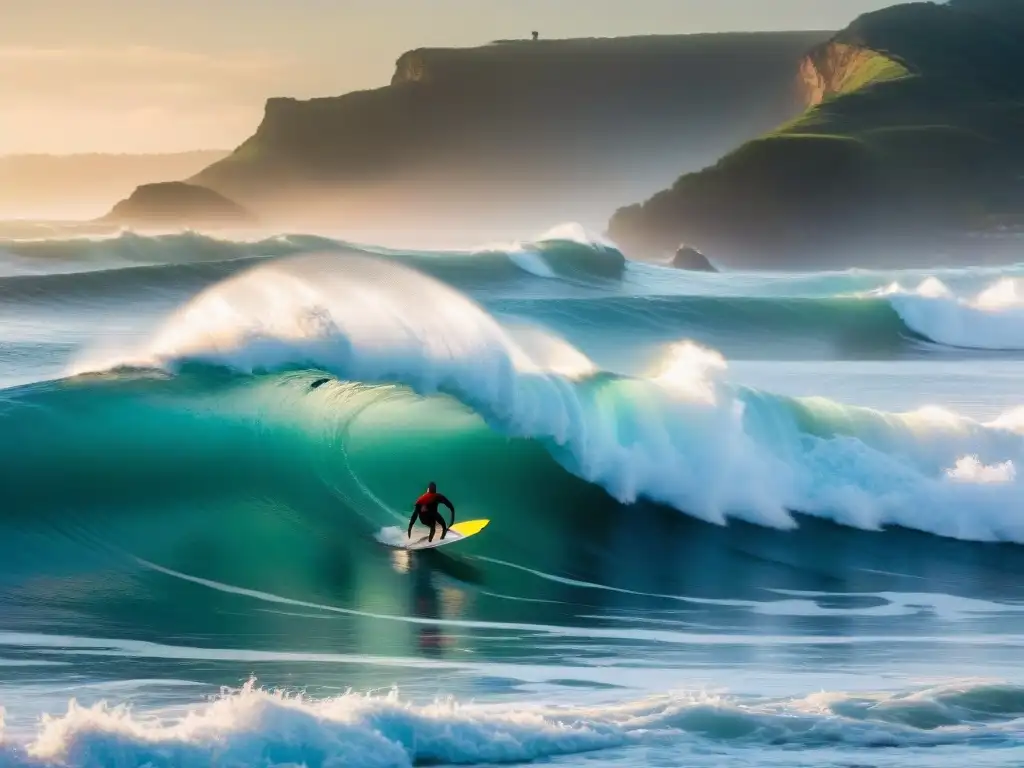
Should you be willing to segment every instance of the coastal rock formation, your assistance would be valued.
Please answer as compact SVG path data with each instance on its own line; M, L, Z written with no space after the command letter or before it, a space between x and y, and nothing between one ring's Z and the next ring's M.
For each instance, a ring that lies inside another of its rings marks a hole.
M643 203L618 210L609 225L610 235L627 249L643 253L663 251L682 240L712 251L727 265L777 267L834 267L1018 259L1019 249L1010 238L999 239L997 232L1011 222L1024 220L1024 107L1024 4L1011 0L952 0L947 4L910 3L867 14L803 59L797 77L807 109L801 117L743 145L706 169L684 176Z
M163 182L139 186L128 198L116 204L103 220L107 222L130 226L149 227L221 227L249 225L255 223L255 219L246 209L217 192L197 185L180 182Z
M208 167L192 179L264 214L291 222L368 223L425 228L461 228L488 218L545 229L557 221L574 219L600 225L620 202L665 183L681 167L699 167L731 147L799 113L803 105L792 76L803 54L830 33L800 32L590 39L501 41L476 49L416 49L399 57L391 83L381 88L304 101L288 98L270 99L257 132L223 160Z
M677 250L672 260L671 265L675 268L693 271L712 272L718 271L710 262L705 255L696 249L686 245L681 245Z

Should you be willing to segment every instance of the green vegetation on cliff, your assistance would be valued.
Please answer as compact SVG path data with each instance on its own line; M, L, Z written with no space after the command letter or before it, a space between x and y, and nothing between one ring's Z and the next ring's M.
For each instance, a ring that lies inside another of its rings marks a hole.
M805 57L800 73L809 107L802 116L728 154L713 166L684 177L644 203L619 210L611 221L610 234L628 248L665 253L684 240L730 264L807 267L833 259L833 264L866 263L878 254L897 261L901 256L881 251L888 247L926 251L1024 211L1024 3L1015 0L953 0L947 4L909 3L866 15Z

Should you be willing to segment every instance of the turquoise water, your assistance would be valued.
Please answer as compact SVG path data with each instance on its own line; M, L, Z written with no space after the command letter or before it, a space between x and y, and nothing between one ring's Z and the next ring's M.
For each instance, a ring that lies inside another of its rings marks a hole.
M612 246L565 228L537 242L497 245L475 252L399 252L298 234L248 242L192 235L0 241L0 483L5 499L0 540L0 763L21 766L386 766L539 762L566 765L907 766L1009 765L1024 760L1024 572L1021 464L1024 428L1018 384L1024 363L1023 268L804 274L689 274L627 261ZM381 531L406 525L410 504L430 479L455 501L459 519L491 518L487 531L455 548L412 554L380 545Z

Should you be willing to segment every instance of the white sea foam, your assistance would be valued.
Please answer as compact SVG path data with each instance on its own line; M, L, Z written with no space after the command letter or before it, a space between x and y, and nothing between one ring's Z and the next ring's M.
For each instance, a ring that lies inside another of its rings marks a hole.
M421 704L404 701L396 690L384 695L349 694L325 700L265 691L250 682L242 689L182 710L144 713L100 703L87 708L72 701L64 715L44 718L37 731L22 738L9 737L0 742L0 763L8 766L90 768L105 766L150 766L154 768L336 766L399 768L425 764L504 764L631 747L658 749L694 765L719 765L726 749L736 765L762 764L774 751L790 765L803 754L818 760L837 747L932 747L983 742L1019 754L1021 742L1018 716L1024 708L1024 692L1013 686L974 681L895 693L819 692L803 698L782 699L744 698L705 693L676 693L639 700L574 706L461 704L450 699Z
M955 467L946 472L949 477L960 482L975 483L1010 483L1016 479L1016 470L1012 461L1008 461L992 466L983 465L975 456L968 456L958 460Z
M956 347L1001 350L1024 350L1024 299L1019 278L1002 278L973 297L958 297L941 280L930 276L911 291L896 283L877 293L886 297L909 328L924 337L940 344Z
M193 359L248 372L304 367L327 369L341 378L367 382L401 382L424 394L442 391L457 397L506 434L541 440L567 469L600 486L625 503L645 496L718 524L732 517L781 528L794 527L793 510L868 529L897 525L964 539L1024 541L1024 519L1017 513L1024 491L1011 468L1024 459L1024 441L1013 415L986 425L934 407L900 415L848 407L821 399L793 400L729 385L725 359L692 343L673 344L648 379L594 375L594 365L569 344L535 327L525 334L504 328L482 308L450 287L394 263L361 256L302 257L259 266L205 291L174 315L144 348L104 361L86 361L79 368L128 363L173 367Z

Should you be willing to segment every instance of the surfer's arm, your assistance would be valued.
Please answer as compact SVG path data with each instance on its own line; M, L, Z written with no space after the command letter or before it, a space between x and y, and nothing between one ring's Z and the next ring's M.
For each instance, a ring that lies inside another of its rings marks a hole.
M443 495L439 495L438 502L448 507L450 511L450 518L449 527L454 524L455 514L455 509L452 503Z
M411 534L412 528L416 521L418 514L418 507L414 505L413 513L410 519L407 534L407 538L411 538Z

